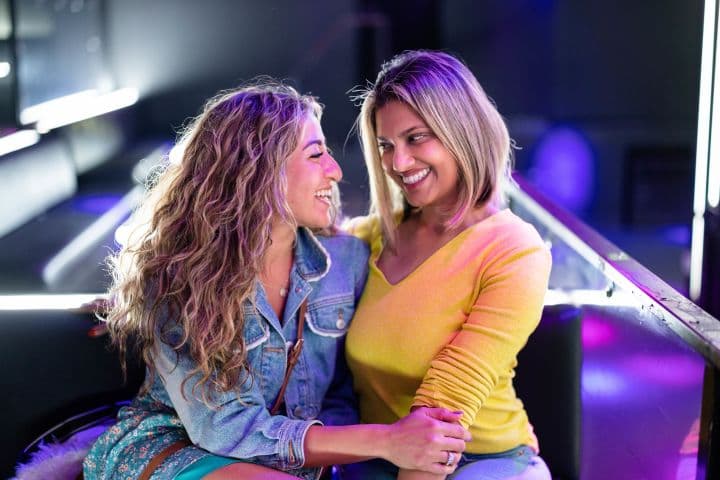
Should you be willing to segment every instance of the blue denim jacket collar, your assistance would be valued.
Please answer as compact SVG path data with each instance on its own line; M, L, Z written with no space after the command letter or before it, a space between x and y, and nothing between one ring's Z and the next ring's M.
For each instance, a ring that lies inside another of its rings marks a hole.
M303 227L298 229L295 251L295 262L297 266L298 272L306 281L316 281L324 277L330 269L331 265L331 260L328 253L315 236L309 229Z
M291 272L289 291L286 305L282 319L278 319L271 307L261 283L257 282L256 306L260 314L279 331L283 331L283 327L289 319L293 318L302 301L307 297L312 289L308 282L315 282L321 279L329 272L331 265L331 259L328 253L315 236L308 228L300 227L297 232L294 259L294 266ZM282 321L278 325L277 320Z

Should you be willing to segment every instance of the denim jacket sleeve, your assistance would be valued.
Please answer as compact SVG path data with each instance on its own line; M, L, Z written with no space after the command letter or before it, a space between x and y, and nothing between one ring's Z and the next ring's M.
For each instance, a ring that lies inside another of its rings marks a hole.
M194 375L183 385L184 378L196 366L184 352L179 355L167 344L159 341L156 345L154 360L168 395L192 442L196 445L215 454L244 460L287 471L299 468L304 464L304 439L309 427L320 422L316 420L299 420L280 415L271 415L266 407L265 401L258 385L250 379L242 386L240 395L233 391L220 393L214 392L208 395L210 407L202 402L198 386L194 395L193 388L198 382L199 375Z
M332 382L323 400L322 409L318 418L326 425L348 425L360 423L359 416L357 398L354 392L352 376L345 358L345 338L343 338L338 349L335 371ZM353 260L352 268L354 276L354 302L356 306L362 294L367 279L369 250L365 244L356 241L354 245L354 252L346 257Z

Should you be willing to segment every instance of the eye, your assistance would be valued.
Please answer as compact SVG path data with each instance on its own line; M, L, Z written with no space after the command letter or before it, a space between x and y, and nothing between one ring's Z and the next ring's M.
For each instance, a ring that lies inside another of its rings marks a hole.
M319 160L327 150L326 149L325 147L318 145L314 145L313 149L309 155L309 158L315 160Z
M326 153L331 155L331 152L328 146L324 144L317 144L313 146L313 150L311 154L309 154L309 158L316 161L320 159Z
M384 153L389 150L392 149L392 144L385 142L378 142L378 148L381 154Z
M416 133L410 134L408 137L408 142L411 143L418 143L430 137L432 135L428 132L418 132Z

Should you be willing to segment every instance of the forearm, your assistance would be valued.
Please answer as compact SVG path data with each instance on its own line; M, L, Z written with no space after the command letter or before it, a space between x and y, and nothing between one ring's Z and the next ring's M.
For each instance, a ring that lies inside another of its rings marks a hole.
M305 436L303 452L305 459L304 466L309 467L341 463L352 463L377 457L387 460L401 468L428 471L439 475L451 473L455 468L442 464L448 457L448 452L462 453L465 449L465 442L471 439L468 431L457 424L461 414L441 409L420 408L392 424L386 425L367 424L346 426L326 427L314 425L309 427Z
M388 435L388 425L362 424L360 425L338 426L313 426L308 429L305 439L304 447L305 457L305 467L312 467L336 464L352 463L383 456Z
M400 469L397 480L444 480L447 476L443 474L437 474L414 470Z

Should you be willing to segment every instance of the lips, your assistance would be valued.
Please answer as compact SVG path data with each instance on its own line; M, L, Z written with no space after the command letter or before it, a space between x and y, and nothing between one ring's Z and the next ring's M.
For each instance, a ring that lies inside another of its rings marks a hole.
M332 194L332 189L330 188L326 188L328 189L324 189L316 191L314 195L315 197L316 198L328 204L329 205L331 204Z
M416 172L409 175L401 175L402 183L409 186L419 182L425 178L431 172L429 167Z

